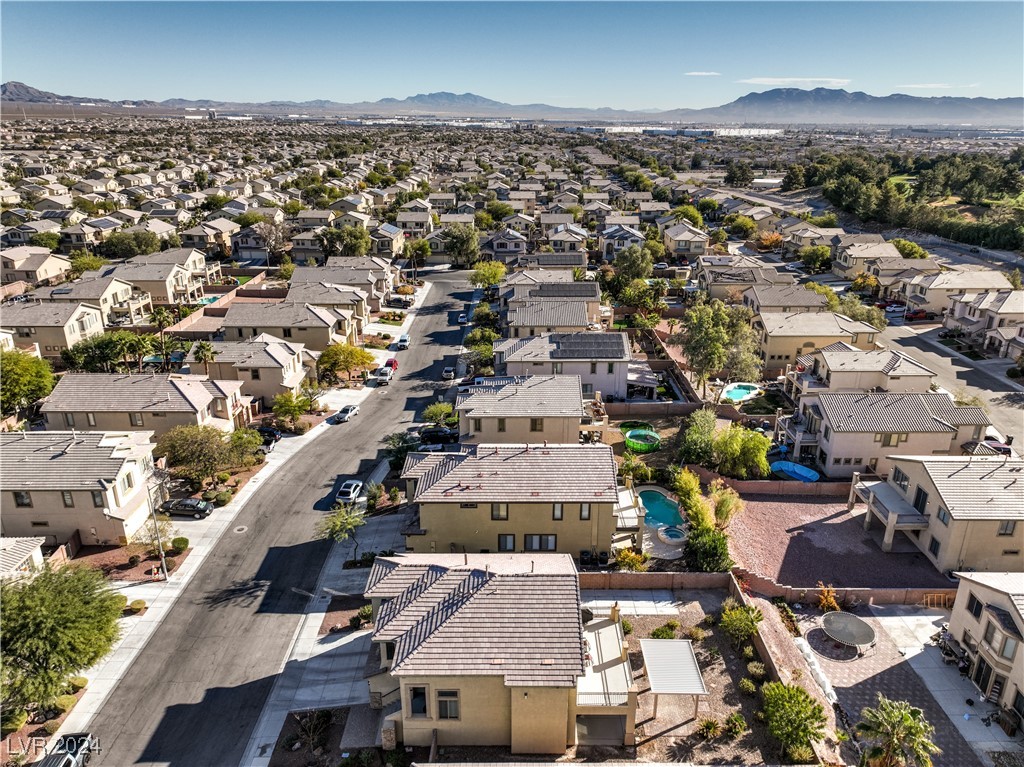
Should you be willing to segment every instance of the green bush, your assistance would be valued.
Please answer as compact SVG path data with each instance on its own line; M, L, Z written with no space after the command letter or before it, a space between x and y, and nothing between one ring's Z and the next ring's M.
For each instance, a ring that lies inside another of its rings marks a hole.
M123 594L117 594L117 603L122 611L126 609L128 605L128 597Z
M707 626L714 626L717 622L717 616L713 613L708 613L703 617L702 622Z
M733 644L736 648L746 642L757 633L759 623L763 620L763 616L758 608L751 606L743 606L723 611L720 621L720 625Z
M146 608L146 604L145 600L138 599L140 600L133 600L129 605L129 609L134 613L139 613Z
M747 723L742 714L738 712L734 712L726 718L724 727L726 734L733 738L738 737L744 733L747 729Z
M77 692L85 688L88 683L88 679L83 676L73 676L68 681L70 690L73 692Z
M767 673L766 667L762 662L756 661L752 661L747 664L747 672L751 678L757 681L761 681L766 677Z
M61 695L54 699L54 706L61 714L65 714L72 710L77 703L77 698L73 695Z
M390 340L392 337L392 335L388 333L380 333L379 335L381 339L386 340Z
M754 695L757 691L757 684L749 678L743 677L738 684L738 686L741 692L748 695Z
M811 745L795 745L787 748L786 753L787 759L794 764L813 764L818 763Z
M687 630L686 634L687 638L693 642L699 642L705 639L706 634L704 630L698 626L693 626Z
M649 638L658 639L675 639L675 630L666 625L663 625L652 630Z
M51 736L56 734L62 725L62 722L58 719L52 719L44 722L43 728L46 733Z
M630 636L633 632L633 627L630 621L622 619L621 624L624 636Z
M728 537L726 533L711 527L701 527L692 530L687 539L685 547L687 560L694 570L705 572L726 572L732 567L734 563L729 554Z
M388 492L388 496L389 500L392 504L396 504L399 502L401 493L398 487L392 487Z
M365 605L360 607L357 613L358 617L363 621L368 622L372 619L372 605Z
M18 731L27 723L29 717L28 712L22 709L5 710L0 718L0 735L5 736Z
M357 614L350 617L349 624L352 629L358 629L361 627L362 621L361 617Z
M227 472L221 472L216 474L215 478L218 483L222 484L226 484L230 479L231 475Z
M804 688L797 685L788 685L778 682L768 682L762 688L764 720L770 735L788 752L791 747L808 746L813 741L824 738L826 719L823 706L814 699Z
M751 645L745 645L742 650L742 656L745 661L752 661L756 659L756 652L755 648Z
M616 556L615 562L617 569L626 571L637 572L641 572L647 570L647 563L649 559L649 555L645 553L637 553L627 549L622 549Z
M722 727L720 721L714 718L708 718L702 720L698 725L696 729L696 734L701 737L708 740L712 739L721 734Z
M189 545L189 540L187 537L179 536L172 539L171 544L171 550L179 553L179 554L187 550Z
M1006 372L1007 377L1013 379L1021 378L1023 374L1024 376L1024 371L1015 367L1010 367Z
M223 491L216 494L214 500L215 506L222 507L226 505L231 501L232 495L229 491Z
M211 502L215 501L217 495L217 491L212 490L208 490L203 492L201 497L203 501Z
M166 555L164 559L164 563L167 573L172 572L177 565L177 562L175 557L171 555Z

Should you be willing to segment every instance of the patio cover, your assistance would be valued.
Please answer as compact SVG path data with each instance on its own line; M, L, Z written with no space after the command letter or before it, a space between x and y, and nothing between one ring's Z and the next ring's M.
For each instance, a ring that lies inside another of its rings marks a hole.
M860 618L850 613L842 612L829 612L824 615L822 622L822 628L829 637L844 645L857 647L867 645L872 645L875 641L875 631L872 626Z
M694 716L696 716L699 697L708 695L690 640L674 640L640 639L645 670L650 684L650 690L655 696L653 718L657 717L658 695L663 694L682 694L694 696Z

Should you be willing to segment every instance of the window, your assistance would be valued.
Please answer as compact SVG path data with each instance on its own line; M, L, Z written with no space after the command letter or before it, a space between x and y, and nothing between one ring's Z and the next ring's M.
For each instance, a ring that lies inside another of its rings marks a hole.
M937 538L932 537L928 547L928 551L933 557L937 558L940 548L940 543Z
M611 375L614 374L614 363L609 362L607 365L607 374Z
M894 447L898 445L899 441L899 434L882 434L881 437L882 447Z
M121 485L121 490L123 494L127 495L130 489L134 487L134 480L131 472L129 472L122 478Z
M559 362L555 362L557 363L552 363L552 374L561 374L563 370L563 363Z
M492 503L491 508L491 516L492 520L508 520L508 503Z
M482 431L482 419L478 418L472 418L471 421L471 427L474 432L478 432Z
M511 552L515 551L515 534L499 534L498 539L498 552Z
M543 432L543 418L530 418L530 432Z
M1015 694L1012 706L1013 710L1024 720L1024 694L1019 689Z
M444 720L457 720L460 718L459 711L459 695L458 691L450 690L439 690L437 693L438 718Z
M23 508L31 508L33 504L30 493L27 491L14 491L13 494L16 507Z
M928 494L922 487L918 486L916 489L913 504L914 507L919 513L924 514L927 506Z
M459 506L462 509L474 509L478 508L478 503L460 503Z
M1006 636L1003 641L1002 646L999 651L1000 657L1007 660L1012 660L1014 657L1018 643L1018 641L1012 637Z
M830 436L831 432L831 429L829 425L825 425L823 433L823 438L824 440L828 440Z
M30 526L34 528L44 528L49 527L49 521L30 521Z
M506 430L506 418L497 418L497 431L500 433L504 433Z
M580 520L589 520L591 517L591 508L589 503L585 503L580 505Z
M75 419L73 413L63 413L65 425L70 428L75 428Z
M556 535L524 535L524 547L526 551L556 551Z
M592 396L594 390L592 384L588 384L584 383L586 384L582 384L582 394L585 396Z
M92 427L96 427L96 421L94 413L90 412L86 414L88 426Z
M283 337L286 338L291 338L292 336L292 329L290 328L283 328Z
M63 505L66 508L74 508L74 501L72 492L66 490L61 492Z
M891 476L893 483L905 492L908 488L909 484L909 477L898 467L894 467Z
M998 536L1010 536L1014 535L1016 523L1014 520L1005 520L1000 523L998 530Z
M590 365L590 373L592 374L596 374L597 370L597 363L595 362L591 362Z
M427 687L414 686L409 688L410 712L410 717L420 717L425 718L428 716L427 711Z
M992 645L993 641L995 637L996 631L995 625L989 620L986 625L985 631L983 637L986 644Z
M967 607L968 612L970 612L975 619L979 619L982 613L984 606L982 602L976 598L974 594L970 592Z
M832 460L833 465L840 465L842 459L838 457L837 457Z
M103 508L105 505L105 497L102 491L93 490L92 493L92 500L94 507L99 508Z
M950 520L950 516L947 510L943 507L939 506L937 510L937 517L940 522L944 525L948 526Z
M251 380L255 381L261 379L261 371L258 369L252 369L250 372L251 376Z
M130 422L133 427L143 427L143 417L142 413L135 412L130 414Z
M563 503L554 503L553 506L553 511L552 516L553 520L559 521L563 519Z

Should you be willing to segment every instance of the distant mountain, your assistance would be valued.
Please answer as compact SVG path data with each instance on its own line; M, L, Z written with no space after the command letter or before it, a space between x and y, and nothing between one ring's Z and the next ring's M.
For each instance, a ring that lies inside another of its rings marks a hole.
M417 116L503 118L576 121L643 121L721 124L836 124L957 125L1024 127L1024 98L921 97L902 94L874 96L861 92L821 88L810 90L782 88L748 94L727 104L713 108L634 111L606 107L588 108L557 107L545 104L512 105L469 93L439 92L413 95L403 99L384 98L374 102L343 103L321 100L254 103L177 99L161 101L111 101L104 99L56 95L15 81L0 85L0 101L15 103L77 104L90 103L102 106L136 106L169 110L192 109L216 109L254 113L285 113L304 112L353 116Z

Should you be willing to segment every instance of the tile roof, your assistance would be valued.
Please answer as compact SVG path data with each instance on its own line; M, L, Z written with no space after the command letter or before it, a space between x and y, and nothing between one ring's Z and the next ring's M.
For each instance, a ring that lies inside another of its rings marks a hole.
M825 296L807 289L802 285L789 285L757 284L747 290L753 297L758 307L770 306L801 307L824 307L828 304Z
M964 425L987 425L991 422L979 407L957 406L946 393L885 393L879 394L863 393L823 393L818 396L818 402L828 424L836 432L921 433L945 433L958 431L956 427Z
M507 686L575 687L577 678L584 673L582 630L577 573L569 555L402 555L376 559L365 596L392 598L379 609L373 640L396 642L391 673L397 676L501 676Z
M330 328L340 319L349 319L352 312L290 301L278 303L240 303L232 302L221 322L222 327L321 327Z
M33 553L37 549L47 542L44 536L33 536L31 537L0 537L0 578L15 574L21 566Z
M504 286L523 285L534 285L546 283L573 283L574 278L571 272L564 270L526 269L527 270L512 273L507 275L504 281Z
M541 329L572 328L585 329L589 321L586 302L582 300L560 299L551 298L522 304L508 310L506 320L509 327L536 327Z
M2 320L5 327L64 327L77 316L83 308L92 310L99 315L99 308L88 304L79 304L68 302L28 302L4 306Z
M0 452L4 456L0 468L0 484L6 490L101 489L118 475L127 460L140 458L151 454L154 445L150 441L153 431L121 432L96 432L55 431L0 433Z
M212 381L202 375L150 374L146 375L90 373L69 373L62 377L41 407L42 412L200 412L216 399L225 398L241 389L242 381Z
M301 354L305 349L304 344L283 340L267 333L263 333L248 339L240 341L216 341L210 342L216 354L216 363L231 363L238 368L281 368L286 366L296 354ZM195 363L195 346L186 358L187 363Z
M578 502L615 503L617 496L617 470L610 447L606 445L483 444L463 447L458 453L433 453L403 468L402 478L418 480L413 500L418 503L477 503L482 502L517 503Z
M865 333L876 334L881 332L867 323L853 320L843 315L831 312L808 313L804 312L761 312L757 317L770 336L790 336L803 337L826 336L840 336Z
M528 376L505 379L495 385L474 386L466 393L459 395L455 409L469 417L569 417L580 418L584 415L580 377L572 375L554 375L550 376Z
M528 299L547 298L582 298L594 301L599 301L601 297L600 285L595 281L567 282L544 282L537 284L517 284L510 287L506 292L509 301L524 301Z
M935 376L934 372L912 358L900 352L892 350L865 351L857 349L851 351L847 348L836 350L830 346L817 350L831 372L881 372L891 376Z
M891 459L896 464L903 462L913 462L921 465L931 480L942 499L943 505L954 519L1009 519L1024 520L1024 459L999 456L896 456Z

